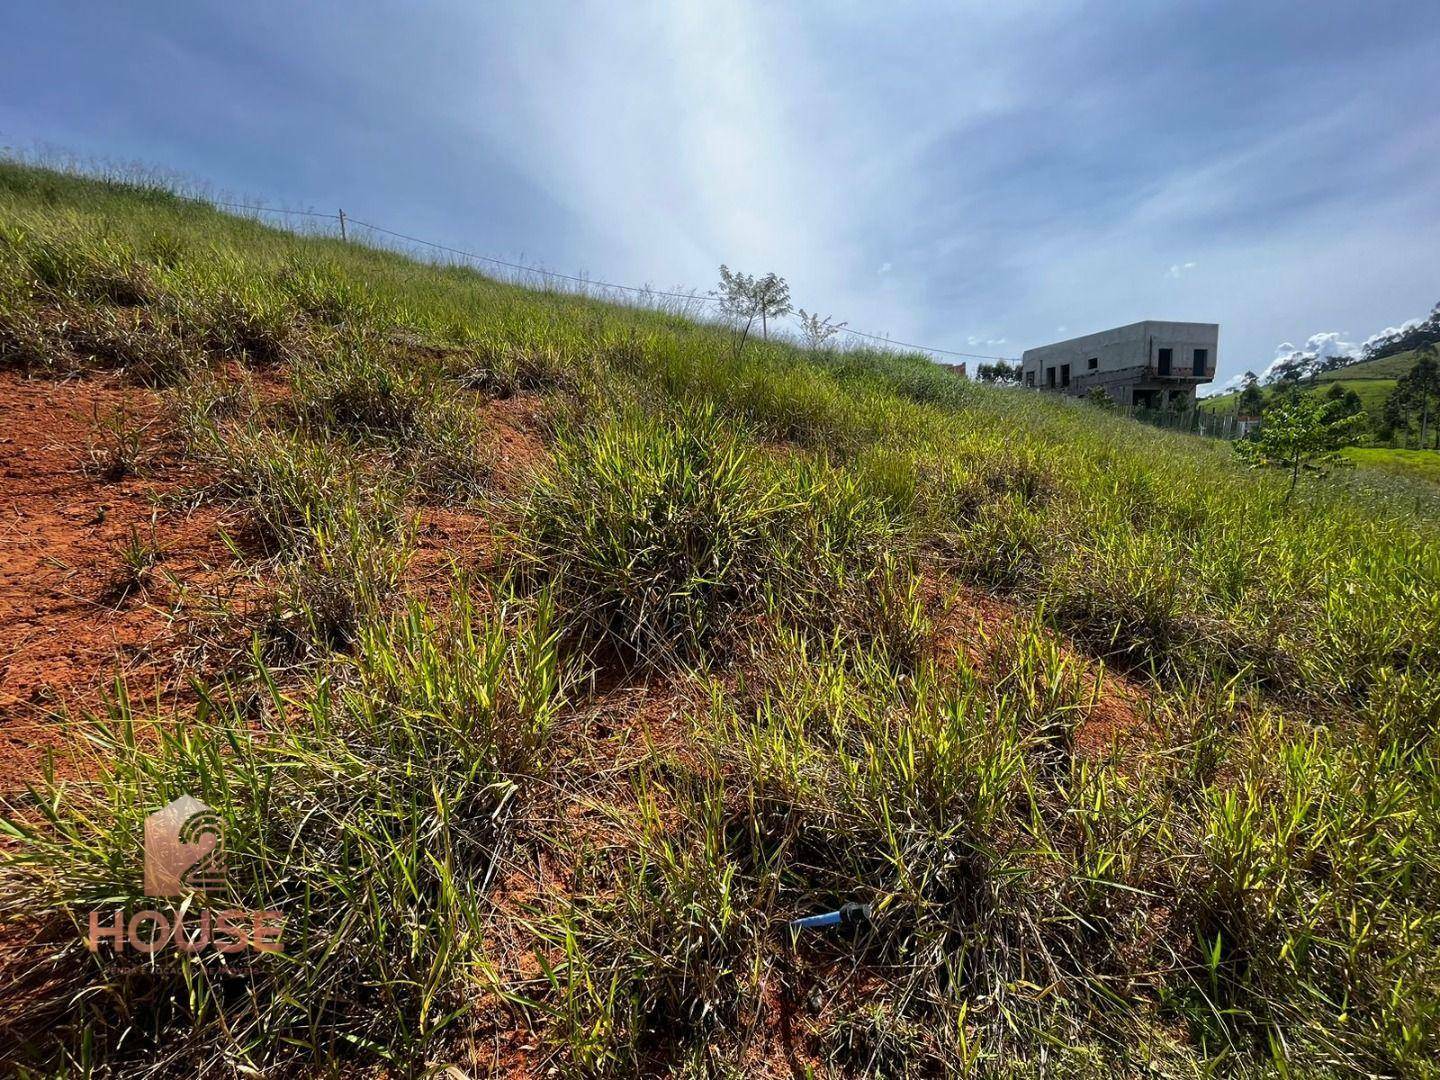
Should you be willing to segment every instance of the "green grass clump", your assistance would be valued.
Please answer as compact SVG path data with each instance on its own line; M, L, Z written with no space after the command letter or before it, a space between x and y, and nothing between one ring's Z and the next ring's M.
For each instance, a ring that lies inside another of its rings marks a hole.
M11 250L38 296L49 301L103 302L123 307L141 306L156 298L157 288L151 274L128 245L110 236L78 238L63 232L36 233L19 231L2 236L0 242Z
M80 723L93 755L92 783L73 785L50 777L7 811L8 848L0 860L3 909L48 929L55 943L27 990L26 1008L8 1035L39 1051L83 1047L88 1058L191 1075L220 1070L262 1073L319 1058L379 1057L401 1071L420 1068L465 1017L465 1003L488 986L483 947L492 909L486 895L546 761L547 736L563 697L563 671L544 603L479 615L462 588L441 612L412 607L388 621L368 623L357 659L324 675L303 703L290 702L261 679L262 728L251 723L248 694L204 691L195 717L138 716L121 687L106 713ZM160 953L142 965L103 949L92 957L68 924L80 907L153 907L142 894L138 848L146 814L184 792L216 809L223 821L228 892L191 898L193 918L204 907L272 908L284 912L283 954ZM111 991L77 1011L70 996L74 982L94 979Z
M413 529L400 518L397 507L350 495L328 505L324 517L307 519L304 547L279 563L276 572L276 592L267 622L260 632L275 644L281 656L297 656L318 648L322 654L351 646L361 625L385 611L399 587L410 552Z
M771 460L747 447L743 434L714 409L700 407L657 418L633 410L559 438L553 465L531 491L517 540L531 566L554 584L557 602L583 640L647 664L666 665L733 651L752 622L768 615L826 635L839 630L857 636L905 630L915 591L914 575L904 557L898 528L878 501L866 495L848 474L820 462Z
M481 491L490 473L482 425L465 393L455 391L432 367L389 354L373 342L340 342L336 350L298 361L291 370L292 403L301 423L351 438L360 443L380 443L390 448L398 461L411 469L422 488L442 494L461 496Z
M757 483L748 452L714 413L700 413L680 420L632 414L563 437L556 443L554 468L540 477L528 502L520 538L537 569L554 579L557 602L585 638L652 662L696 656L759 598L767 523L783 505L778 492Z

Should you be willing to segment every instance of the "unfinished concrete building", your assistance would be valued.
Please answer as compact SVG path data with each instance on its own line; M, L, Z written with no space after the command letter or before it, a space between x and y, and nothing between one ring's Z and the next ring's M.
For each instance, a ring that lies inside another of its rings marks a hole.
M1198 385L1212 381L1216 368L1219 324L1148 320L1027 350L1022 359L1022 385L1082 397L1096 387L1103 388L1115 402L1125 407L1185 409L1194 405Z

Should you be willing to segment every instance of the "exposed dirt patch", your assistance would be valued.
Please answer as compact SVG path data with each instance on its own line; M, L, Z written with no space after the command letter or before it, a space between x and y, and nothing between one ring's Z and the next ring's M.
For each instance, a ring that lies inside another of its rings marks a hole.
M527 393L488 401L479 411L487 426L487 433L493 438L492 447L495 463L495 479L500 491L515 494L522 490L549 456L542 437L546 403L541 395Z
M1147 708L1146 692L1132 679L1112 669L1099 670L1091 660L1086 671L1087 686L1093 702L1073 732L1075 751L1083 756L1096 761L1114 758L1123 762L1127 755L1157 744L1160 734Z
M493 463L492 483L495 497L469 506L420 505L416 510L415 547L407 569L406 583L409 593L440 604L449 594L450 582L456 572L500 575L503 571L504 534L518 497L527 489L537 470L549 459L542 435L545 401L538 395L526 394L486 401L477 409L485 425L486 449Z
M212 597L232 574L233 555L219 535L230 523L220 508L189 508L179 496L198 479L158 435L159 402L155 394L120 384L113 376L63 382L28 380L12 372L0 372L0 786L32 773L46 748L63 744L59 720L67 711L93 704L98 690L122 673L140 696L174 686L189 647L190 602L202 591ZM127 548L141 551L144 557L127 559Z
M422 506L416 510L415 546L404 573L407 593L432 605L443 606L450 594L451 583L456 573L487 572L498 569L499 544L493 512L485 509L453 508L441 506Z
M1073 660L1082 671L1082 685L1088 704L1073 733L1075 751L1093 761L1119 759L1157 741L1159 734L1146 707L1148 695L1144 687L1130 676L1107 667L1062 636L1054 635L1063 655ZM939 657L959 652L982 673L994 665L993 656L1001 655L1031 616L1015 604L965 585L944 591L934 582L929 584L930 606L937 611L936 633L930 647L932 656Z

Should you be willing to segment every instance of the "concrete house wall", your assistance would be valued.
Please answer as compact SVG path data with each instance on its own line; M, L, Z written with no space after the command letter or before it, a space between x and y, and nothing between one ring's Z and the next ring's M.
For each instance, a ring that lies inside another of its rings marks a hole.
M1155 408L1186 407L1194 402L1197 386L1213 380L1218 352L1218 324L1147 320L1027 350L1022 357L1022 386L1083 396L1096 386L1104 388L1119 405ZM1170 350L1169 372L1164 371L1162 350ZM1197 367L1196 350L1203 350L1203 358Z

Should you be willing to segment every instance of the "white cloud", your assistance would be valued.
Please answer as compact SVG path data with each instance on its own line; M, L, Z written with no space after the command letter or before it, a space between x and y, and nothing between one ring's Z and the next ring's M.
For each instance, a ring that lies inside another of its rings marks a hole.
M1233 376L1218 386L1213 385L1201 388L1197 395L1201 397L1206 397L1224 393L1234 389L1238 389L1243 383L1245 378L1245 372Z
M1182 264L1175 264L1171 265L1165 276L1172 279L1179 279L1186 272L1196 267L1197 263L1193 261L1189 261Z
M880 275L884 275L890 273L892 269L892 262L886 261L879 266L876 273Z
M1331 331L1318 333L1310 336L1303 347L1298 348L1289 341L1277 346L1275 358L1260 376L1262 381L1266 381L1283 369L1298 368L1301 375L1306 374L1321 367L1325 361L1337 359L1350 359L1358 356L1361 347L1352 342L1346 341L1344 332Z
M1420 326L1425 320L1418 318L1413 318L1402 323L1398 326L1389 327L1369 337L1362 344L1361 348L1366 349Z

